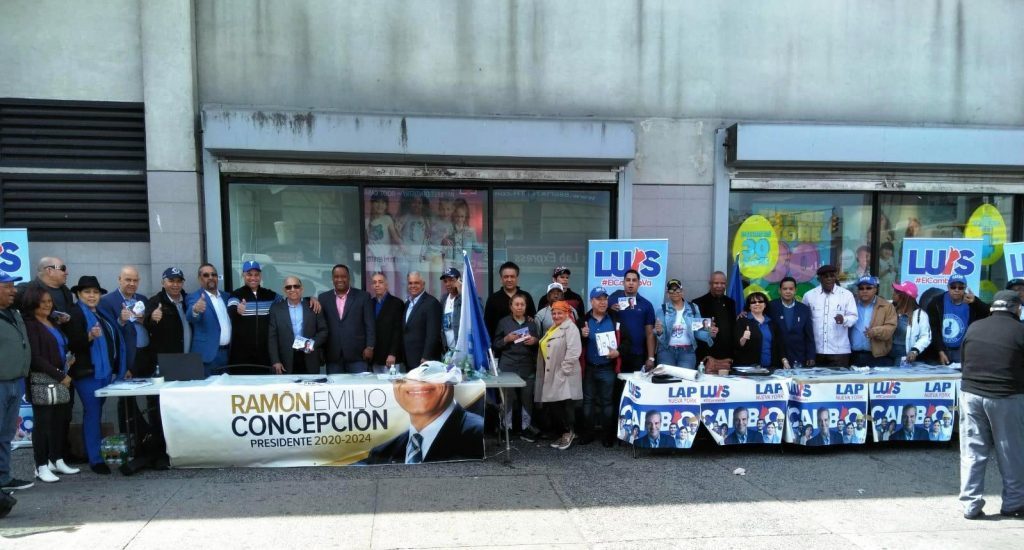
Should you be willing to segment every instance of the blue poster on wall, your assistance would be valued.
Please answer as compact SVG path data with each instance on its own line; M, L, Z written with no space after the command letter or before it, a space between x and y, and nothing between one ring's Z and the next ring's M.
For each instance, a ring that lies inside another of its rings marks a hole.
M629 269L635 269L640 275L639 295L651 302L657 311L664 301L668 262L668 239L617 239L615 240L590 240L588 250L588 290L596 286L603 286L610 294L623 288L623 276Z
M14 277L21 277L26 281L31 279L32 275L27 229L3 228L0 231L0 270L5 272Z

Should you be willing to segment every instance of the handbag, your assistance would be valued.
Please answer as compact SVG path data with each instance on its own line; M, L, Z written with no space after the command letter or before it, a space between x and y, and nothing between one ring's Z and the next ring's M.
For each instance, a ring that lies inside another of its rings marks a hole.
M30 378L31 396L33 404L44 406L48 406L66 404L70 402L70 393L69 389L59 382L45 373L37 372L32 372Z
M719 374L720 371L727 371L731 370L733 359L719 359L709 356L705 360L705 372L709 374Z

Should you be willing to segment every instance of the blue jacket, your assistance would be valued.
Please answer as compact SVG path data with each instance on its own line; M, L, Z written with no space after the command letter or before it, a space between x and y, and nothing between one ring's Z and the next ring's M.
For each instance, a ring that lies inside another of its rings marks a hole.
M137 330L147 331L143 324L145 314L138 316L136 322L128 322L121 326L120 321L121 312L124 306L124 295L117 289L101 297L97 308L108 320L112 320L115 327L119 327L125 348L127 369L136 376L148 374L149 367L141 364L143 372L136 372L137 338ZM139 293L135 293L133 299L145 303L149 298Z
M779 334L783 335L785 355L791 364L795 362L805 363L816 358L816 346L814 338L810 307L796 300L794 307L794 316L792 328L788 329L783 315L784 307L780 299L774 299L768 303L766 312L777 326Z
M192 333L191 352L199 353L204 363L209 363L215 359L218 351L221 332L219 321L212 305L208 302L205 311L201 314L195 315L192 308L199 300L204 290L200 289L186 296L186 314L192 327ZM225 311L227 308L227 302L230 296L225 292L221 290L219 296L224 303Z
M695 332L692 329L694 322L703 319L700 310L693 302L684 301L683 324L689 335L695 349L699 340L712 347L714 343L709 330L703 328ZM671 328L674 324L677 312L670 300L662 303L661 314L661 319L664 330L660 336L656 334L658 352L668 349L671 337Z

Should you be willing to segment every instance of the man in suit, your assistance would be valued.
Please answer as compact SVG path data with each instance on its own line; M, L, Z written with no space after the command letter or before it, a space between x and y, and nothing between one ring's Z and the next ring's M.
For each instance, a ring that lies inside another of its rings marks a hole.
M268 353L272 366L277 374L291 373L304 374L318 374L320 366L320 351L328 337L328 328L323 312L314 313L309 302L302 297L302 281L296 277L290 276L285 278L283 289L285 300L276 302L271 306L269 314L268 343ZM298 337L313 341L297 350L295 344Z
M785 355L791 366L813 366L816 354L815 341L811 321L811 312L808 306L796 300L796 282L793 277L787 276L780 281L779 292L781 298L772 300L768 303L767 314L778 327L784 338Z
M147 297L136 292L139 286L140 278L137 269L132 266L123 266L118 279L118 289L102 297L97 308L110 319L117 319L120 330L125 343L126 365L133 376L149 376L154 368L149 348L150 341L148 331L143 326Z
M929 441L928 432L925 428L916 425L917 407L912 404L903 406L902 417L902 424L899 429L890 438L891 441Z
M466 410L454 401L454 387L461 379L461 373L456 369L450 369L441 362L432 361L410 371L403 379L395 381L393 387L396 401L409 414L410 428L398 436L372 450L365 462L369 464L401 463L412 464L426 462L483 458L483 418L478 414Z
M828 409L823 407L817 410L818 426L818 433L807 442L807 446L816 446L839 445L843 444L841 433L837 430L830 427L830 413Z
M368 363L373 357L376 335L376 324L373 305L368 294L362 290L350 288L350 270L346 265L338 264L332 268L332 278L334 289L320 294L319 299L328 328L328 336L326 362L328 374L368 372Z
M723 443L730 444L764 443L762 434L758 430L748 428L749 416L749 412L746 407L739 407L733 410L733 430L725 439Z
M675 441L670 435L661 433L662 412L657 410L651 410L646 412L645 421L646 432L641 435L636 441L636 445L641 448L675 448Z
M400 360L401 354L404 305L400 299L389 293L388 280L384 273L379 272L373 274L371 279L372 297L375 319L375 333L376 339L372 361L373 367L383 373Z
M176 267L169 267L162 273L162 290L147 301L145 325L150 337L150 347L154 358L161 353L184 353L190 349L192 332L185 310L185 297L182 292L184 280L183 272Z
M403 325L403 346L407 367L412 368L430 360L436 360L441 358L441 325L442 315L440 303L432 296L424 291L424 282L422 276L419 272L413 271L407 277L408 300L405 307Z
M186 300L187 317L192 327L192 339L190 351L201 355L207 377L211 374L214 368L227 365L232 332L230 319L227 308L228 295L218 289L219 282L217 270L212 264L204 263L198 270L200 289L189 295Z

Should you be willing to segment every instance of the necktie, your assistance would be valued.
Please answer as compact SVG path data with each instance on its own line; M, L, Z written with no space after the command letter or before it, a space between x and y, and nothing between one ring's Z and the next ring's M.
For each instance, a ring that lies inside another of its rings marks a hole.
M423 436L418 433L413 433L410 438L411 452L407 461L406 462L410 464L417 464L422 463L423 459L422 452L422 446Z

